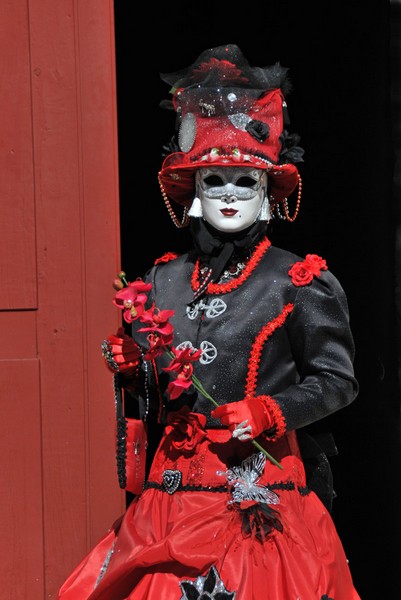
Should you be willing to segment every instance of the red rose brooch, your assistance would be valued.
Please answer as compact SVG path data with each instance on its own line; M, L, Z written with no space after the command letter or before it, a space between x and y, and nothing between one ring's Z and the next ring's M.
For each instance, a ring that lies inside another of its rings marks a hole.
M307 254L303 261L299 261L293 264L287 274L291 277L292 283L296 286L304 286L310 284L314 276L320 276L322 270L327 270L327 266L326 261L316 254Z
M156 265L169 262L169 261L174 260L180 256L176 253L172 252L168 252L163 255L155 260L154 264Z
M183 406L180 411L168 413L167 424L165 430L166 435L170 438L172 446L178 451L185 455L190 455L195 452L197 445L206 438L207 434L204 428L206 424L206 415L191 412L188 406Z

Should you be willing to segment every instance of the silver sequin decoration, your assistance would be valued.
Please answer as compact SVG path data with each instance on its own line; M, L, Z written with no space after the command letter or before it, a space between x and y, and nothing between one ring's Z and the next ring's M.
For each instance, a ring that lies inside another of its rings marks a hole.
M178 137L178 141L180 149L184 152L189 152L192 148L194 144L196 136L197 127L196 123L196 119L193 113L187 113L183 118L180 127Z
M162 481L164 489L171 495L178 489L181 484L182 479L182 475L181 471L177 470L165 470L162 475Z
M104 561L101 567L99 574L95 583L94 589L96 589L106 572L110 562L112 555L114 551L114 548L116 541L114 541L106 556Z
M228 504L250 500L260 503L271 504L277 504L280 502L279 497L265 486L259 485L257 483L263 472L266 461L266 456L261 452L247 457L239 466L235 466L225 472L221 471L216 472L219 475L226 476L228 484L232 487L232 499Z
M228 115L228 117L232 124L235 128L242 131L246 131L246 127L248 123L252 120L249 116L244 113L234 113L236 114Z

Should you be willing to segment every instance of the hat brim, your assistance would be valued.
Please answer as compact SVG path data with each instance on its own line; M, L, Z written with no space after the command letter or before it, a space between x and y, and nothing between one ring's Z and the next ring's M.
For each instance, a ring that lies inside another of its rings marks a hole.
M182 153L174 153L166 157L159 174L159 181L166 195L181 206L190 208L195 195L195 173L199 168L212 167L225 167L258 168L266 170L268 174L270 187L269 193L273 203L284 202L296 188L299 180L298 168L292 163L277 165L257 156L248 155L247 160L236 160L230 157L218 157L211 162L202 160L191 162L185 162L186 156Z

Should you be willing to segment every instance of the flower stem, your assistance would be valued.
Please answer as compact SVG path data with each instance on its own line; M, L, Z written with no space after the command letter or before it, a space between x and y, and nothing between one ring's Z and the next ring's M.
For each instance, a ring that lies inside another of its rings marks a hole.
M119 279L123 282L123 283L125 287L128 287L128 283L126 279L126 273L122 271L118 274Z
M206 391L201 382L196 376L192 374L191 378L195 388L216 407L220 406L219 405L210 394ZM257 442L253 438L252 444L260 451L264 454L271 463L277 466L281 469L283 469L282 465L275 459ZM125 287L128 287L128 282L126 279L126 273L122 271L118 273L118 278L121 280ZM175 355L171 349L171 347L165 347L165 352L171 359L175 359Z
M272 463L278 467L283 470L283 466L262 447L256 440L252 440L253 445L266 455L265 456L272 462Z
M195 388L205 397L210 400L215 407L218 407L219 405L208 393L204 388L199 379L194 375L192 375L192 380Z
M192 375L192 378L194 386L198 391L213 403L215 407L218 407L219 405L207 392L199 380L195 375ZM282 465L263 448L257 441L253 439L252 444L266 456L270 462L277 466L281 469L283 469Z
M219 405L210 394L206 391L201 382L193 373L191 377L194 387L206 398L216 407L220 406ZM257 441L253 439L252 444L260 451L265 455L270 462L281 469L283 469L282 465L263 448ZM170 358L175 358L174 353L168 348L166 348L166 352Z

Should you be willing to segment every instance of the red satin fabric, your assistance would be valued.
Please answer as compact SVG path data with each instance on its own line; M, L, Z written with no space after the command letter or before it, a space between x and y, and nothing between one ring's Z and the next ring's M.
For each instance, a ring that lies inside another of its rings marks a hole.
M186 598L178 582L185 580L194 581L214 566L227 591L235 594L235 600L319 600L325 595L331 600L361 600L354 587L344 551L329 513L314 493L303 494L298 490L305 485L304 469L298 454L295 434L290 434L266 448L283 465L283 470L267 461L260 483L266 484L294 482L295 489L288 490L276 489L281 502L275 506L279 512L284 532L274 530L263 544L252 536L244 537L239 512L229 508L227 502L231 497L227 491L177 491L172 494L156 489L147 489L131 503L126 512L75 569L60 589L58 600L180 600ZM181 470L182 484L198 487L221 486L227 479L217 471L226 471L230 460L237 464L256 449L250 444L230 439L230 432L209 430L207 439L201 442L197 453L188 457L174 455L166 438L161 441L148 480L160 485L164 469ZM114 544L111 559L101 581L95 585L106 556Z

